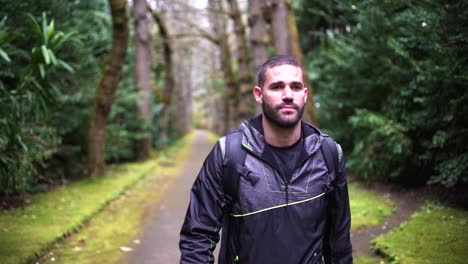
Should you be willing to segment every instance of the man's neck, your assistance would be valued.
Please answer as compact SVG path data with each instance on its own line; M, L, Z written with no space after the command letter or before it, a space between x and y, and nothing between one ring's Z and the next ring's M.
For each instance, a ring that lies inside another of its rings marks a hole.
M290 128L283 128L276 125L267 120L265 117L262 117L262 123L264 135L265 140L268 144L279 147L283 147L292 145L300 139L301 135L301 122L298 122L294 127Z

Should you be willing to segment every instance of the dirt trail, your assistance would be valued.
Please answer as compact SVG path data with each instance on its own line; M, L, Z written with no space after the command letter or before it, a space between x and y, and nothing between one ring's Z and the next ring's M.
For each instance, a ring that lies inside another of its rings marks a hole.
M381 184L373 184L364 187L382 194L396 203L396 210L391 216L387 217L381 225L369 228L362 229L351 234L353 249L353 256L367 255L374 256L377 254L371 249L371 240L377 236L386 233L392 229L398 227L403 222L409 219L414 212L418 210L423 203L423 198L417 190L407 191L400 188L390 186Z
M150 263L179 263L180 255L178 246L180 229L182 225L189 199L189 191L202 164L214 144L208 140L207 133L203 131L196 131L196 133L191 152L186 161L179 165L185 167L180 171L180 175L170 183L163 195L162 199L154 205L144 223L143 235L140 239L141 243L134 251L129 253L125 258L120 260L119 263L139 263L143 264Z

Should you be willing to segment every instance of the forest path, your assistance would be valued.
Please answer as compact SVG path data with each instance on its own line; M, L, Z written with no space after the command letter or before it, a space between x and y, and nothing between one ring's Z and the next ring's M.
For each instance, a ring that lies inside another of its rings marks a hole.
M384 195L386 197L395 203L395 212L386 218L382 224L373 227L360 229L352 233L351 236L354 257L361 256L378 256L371 248L371 240L379 235L384 234L397 227L402 223L410 219L413 213L415 213L422 205L424 201L421 191L416 189L410 191L404 190L399 187L377 183L366 185L361 185L365 188Z
M205 158L213 147L214 143L209 141L207 132L199 130L195 132L195 136L189 157L183 163L179 165L184 167L179 174L169 185L163 196L149 211L145 220L140 245L118 262L119 264L130 263L178 263L180 256L178 244L179 240L179 233L183 222L189 199L189 193L196 176L202 165ZM422 200L417 192L409 192L399 189L394 188L381 184L373 184L364 187L383 194L396 203L396 209L395 213L385 219L381 225L369 228L362 229L352 233L351 236L353 247L353 256L371 256L375 255L370 246L371 240L378 235L385 233L393 228L397 227L404 221L408 220L411 216L422 204Z
M208 141L208 134L206 131L196 130L195 137L191 151L186 161L180 164L176 161L183 168L174 180L170 182L161 199L153 205L144 222L144 226L142 236L140 239L141 244L137 247L124 258L119 261L119 263L139 263L143 264L150 263L179 263L180 259L179 244L179 234L185 215L188 204L190 189L204 161L215 143Z

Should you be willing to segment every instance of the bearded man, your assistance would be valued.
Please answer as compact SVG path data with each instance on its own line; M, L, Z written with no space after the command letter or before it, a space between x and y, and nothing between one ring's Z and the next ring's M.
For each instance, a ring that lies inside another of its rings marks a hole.
M307 89L303 81L303 69L294 58L287 56L276 56L263 63L257 74L257 84L253 89L254 100L262 106L262 114L254 118L244 121L238 129L219 139L204 163L191 190L190 201L180 237L181 263L214 263L213 251L220 238L219 233L222 228L222 240L218 263L275 264L352 263L352 249L350 239L350 211L344 160L340 146L316 128L302 121L302 116L307 99Z

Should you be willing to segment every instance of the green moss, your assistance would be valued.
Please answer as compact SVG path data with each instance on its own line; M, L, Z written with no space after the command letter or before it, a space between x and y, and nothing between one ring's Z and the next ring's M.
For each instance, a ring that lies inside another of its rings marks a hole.
M387 263L383 260L379 258L368 256L356 256L358 257L353 257L353 263L356 264L384 264Z
M386 255L395 263L466 263L468 256L468 211L464 210L445 207L431 203L427 203L421 210L414 214L410 220L404 223L398 228L394 229L387 234L380 236L373 240L373 244L374 248Z
M160 155L157 160L152 159L145 162L120 165L110 169L106 176L92 179L88 179L62 187L50 192L32 196L29 205L23 208L2 212L0 216L0 263L16 263L29 262L38 255L42 255L56 243L68 234L72 234L77 230L88 224L88 220L93 217L93 221L104 223L102 227L77 240L93 250L93 255L105 254L107 260L107 250L115 250L112 244L113 240L120 242L119 237L130 232L134 232L135 227L127 223L134 222L137 217L131 210L115 213L111 209L109 213L98 220L94 220L99 212L107 205L111 208L133 196L142 197L128 188L136 185L141 187L143 181L139 181L145 176L150 175L154 178L158 175L173 175L175 168L158 166L160 162L171 159L165 155ZM111 236L109 240L94 239L94 234L98 231ZM184 143L178 143L172 148L173 152ZM190 140L194 136L189 136L184 140ZM184 153L178 152L178 158ZM89 241L86 237L93 237ZM104 264L109 261L100 261Z
M384 218L392 214L394 210L394 203L389 199L384 197L380 194L367 190L361 187L355 183L350 183L348 187L349 187L350 204L352 217L352 222L351 230L355 231L359 229L379 225L384 219Z

